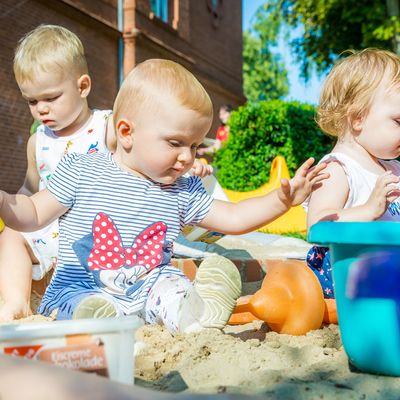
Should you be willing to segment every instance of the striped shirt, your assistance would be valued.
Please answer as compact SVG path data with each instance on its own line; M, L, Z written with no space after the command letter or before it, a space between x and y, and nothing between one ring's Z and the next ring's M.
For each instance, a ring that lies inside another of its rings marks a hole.
M51 282L43 298L39 311L46 315L69 299L84 292L99 291L113 295L126 314L138 311L143 307L150 289L161 274L182 274L170 264L173 248L173 243L184 226L190 224L198 224L206 215L211 208L212 197L208 195L198 177L181 177L173 184L163 184L139 177L120 169L113 159L111 153L99 153L91 155L74 154L68 155L60 162L48 185L48 190L56 197L59 202L69 209L60 219L59 254L58 263Z

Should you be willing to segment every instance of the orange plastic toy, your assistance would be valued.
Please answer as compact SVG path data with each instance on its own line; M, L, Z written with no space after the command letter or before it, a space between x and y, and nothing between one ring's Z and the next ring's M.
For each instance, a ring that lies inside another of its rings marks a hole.
M326 323L338 324L338 320L336 304L336 300L334 299L325 299L325 309L324 313L323 322Z
M228 324L241 324L250 322L254 320L264 320L274 332L294 335L302 335L311 330L320 328L326 314L326 322L333 323L336 313L336 302L325 303L321 288L317 278L309 268L301 261L291 260L272 265L269 267L260 290L253 295L240 298Z

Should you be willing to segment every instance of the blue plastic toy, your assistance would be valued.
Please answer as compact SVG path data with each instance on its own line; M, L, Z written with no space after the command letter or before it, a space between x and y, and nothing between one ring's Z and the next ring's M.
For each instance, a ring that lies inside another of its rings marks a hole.
M350 360L358 369L369 372L388 375L400 376L400 223L394 222L322 222L313 226L308 233L308 240L313 243L329 246L331 251L339 325L344 348Z

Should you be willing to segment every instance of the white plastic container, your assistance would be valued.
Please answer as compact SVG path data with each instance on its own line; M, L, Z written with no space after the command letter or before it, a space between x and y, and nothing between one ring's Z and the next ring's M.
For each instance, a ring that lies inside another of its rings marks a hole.
M89 319L20 324L0 325L0 354L4 354L49 362L55 365L72 369L95 373L121 383L134 384L134 333L143 324L143 320L136 316L126 316L118 318Z

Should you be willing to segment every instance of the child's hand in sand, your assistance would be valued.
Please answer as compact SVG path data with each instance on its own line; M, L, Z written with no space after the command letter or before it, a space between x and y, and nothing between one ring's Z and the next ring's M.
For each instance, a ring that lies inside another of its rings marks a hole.
M191 172L192 175L198 176L201 178L211 175L213 171L213 169L211 165L203 163L201 160L197 159L196 158L190 172Z
M321 173L326 167L326 163L322 163L312 167L315 158L309 158L296 172L294 177L289 180L285 179L281 179L281 186L278 190L278 197L288 208L294 206L301 204L311 193L316 187L318 187L321 181L329 177L329 173Z
M395 176L391 171L386 171L385 173L378 177L374 188L368 200L365 204L371 215L372 220L375 220L381 217L385 212L387 208L389 203L393 201L400 196L400 192L398 184L400 180L399 177Z

